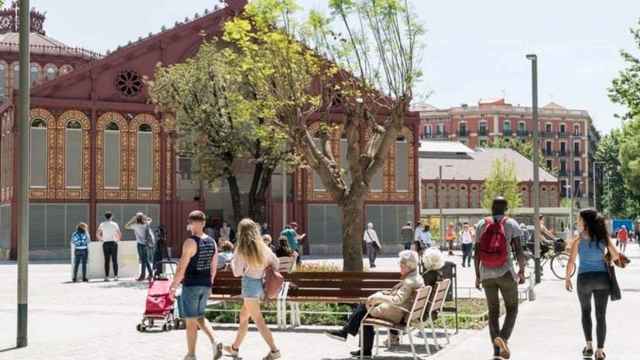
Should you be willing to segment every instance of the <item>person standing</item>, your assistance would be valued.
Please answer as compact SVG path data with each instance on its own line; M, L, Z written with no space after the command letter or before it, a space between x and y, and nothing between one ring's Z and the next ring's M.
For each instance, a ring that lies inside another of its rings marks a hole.
M104 266L104 273L105 271L104 282L109 281L110 267L111 263L113 268L114 280L118 281L118 244L117 242L121 240L121 232L117 223L112 220L112 212L108 211L104 214L105 220L98 227L96 236L98 240L103 242Z
M377 234L374 228L373 223L369 222L363 236L363 239L366 245L367 252L370 268L376 268L375 262L377 257L378 252L380 251L382 247Z
M454 224L453 223L449 223L447 228L446 235L446 240L448 244L448 255L452 256L454 254L453 252L454 242L457 238Z
M298 226L296 222L292 222L291 224L287 225L283 231L281 232L281 236L285 236L287 238L288 246L290 249L296 253L296 263L299 264L301 263L301 256L300 241L307 235L305 234L299 235L297 231L298 230Z
M622 254L625 254L628 241L629 241L629 233L627 229L626 225L622 225L622 226L618 232L618 238L620 245L620 250Z
M227 222L223 222L222 226L220 229L220 234L219 241L231 241L231 229Z
M81 263L82 266L82 282L88 282L87 278L86 273L88 254L88 245L90 241L90 237L87 224L81 222L77 227L76 231L72 234L71 239L74 249L74 266L72 282L77 282L77 274L78 268Z
M231 262L231 266L234 276L241 277L241 296L243 300L243 305L239 317L239 328L233 344L224 347L225 352L234 358L238 357L240 347L248 332L249 320L253 320L260 334L271 350L262 360L273 360L281 358L281 354L274 341L272 334L263 317L260 306L264 293L263 283L265 275L265 269L270 266L274 269L278 268L279 262L274 253L264 244L257 225L250 219L243 219L238 226L237 245L234 256Z
M407 224L402 227L400 231L401 238L403 242L405 251L406 250L410 250L414 237L414 232L412 228L412 224L411 222L407 222Z
M153 273L148 257L148 244L149 236L153 236L150 226L152 219L148 217L143 213L139 212L125 224L125 229L134 231L137 244L137 252L141 266L140 275L137 281L143 281L146 277L146 270L149 274L147 279L151 280Z
M492 216L479 221L475 249L475 259L476 288L484 288L488 308L490 337L494 352L494 358L510 359L511 355L508 342L515 325L518 309L518 284L524 284L525 257L521 245L522 233L518 223L506 215L508 208L508 201L502 197L498 197L493 200L492 207ZM500 328L500 303L499 292L502 296L506 311L504 323ZM512 258L514 249L519 265L519 273L515 272Z
M217 265L217 250L215 240L204 232L206 217L202 211L197 210L190 213L188 219L192 236L184 241L182 253L170 290L174 298L178 287L182 282L182 294L181 298L183 311L183 316L186 320L187 347L189 351L183 360L196 360L195 352L198 328L208 337L211 342L214 360L219 359L222 355L222 344L216 342L212 328L205 316L206 307L216 273Z
M461 240L461 244L463 253L462 263L462 267L471 267L471 262L473 250L473 242L474 242L472 229L467 221L463 225L463 229L460 236Z
M596 319L597 349L595 353L595 360L602 360L606 357L604 350L606 335L606 314L611 285L607 265L605 261L605 252L611 253L611 260L615 261L620 258L620 253L610 241L606 226L604 217L594 209L583 209L577 219L577 223L580 236L571 244L570 255L565 283L566 289L571 292L573 288L571 276L575 270L577 256L579 260L577 284L577 293L581 308L581 319L586 345L582 352L583 357L594 357L594 351L592 337L591 299L594 298Z
M268 223L267 224L266 222L261 225L261 234L262 236L267 235L271 235L270 232L269 228Z
M419 240L421 247L422 250L425 250L433 246L432 233L431 235L430 226L431 225L425 224L421 229L419 233Z

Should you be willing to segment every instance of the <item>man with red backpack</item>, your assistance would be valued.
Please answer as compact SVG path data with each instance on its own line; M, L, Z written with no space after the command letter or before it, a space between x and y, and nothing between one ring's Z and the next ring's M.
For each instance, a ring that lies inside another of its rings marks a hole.
M526 263L520 240L523 234L517 222L505 215L508 209L508 201L502 197L497 197L492 203L492 215L480 221L477 226L477 237L475 243L475 254L476 288L484 288L487 301L489 316L489 326L492 344L494 351L494 359L510 359L510 351L508 347L508 341L514 328L518 310L518 284L524 284L524 269ZM499 322L500 312L499 291L505 303L506 315L502 329ZM514 251L519 264L519 273L514 272L513 255Z

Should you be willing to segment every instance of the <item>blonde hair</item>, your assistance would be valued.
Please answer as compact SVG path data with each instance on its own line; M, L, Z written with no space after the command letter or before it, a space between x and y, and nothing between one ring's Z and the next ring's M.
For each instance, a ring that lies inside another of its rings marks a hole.
M268 249L263 241L257 226L253 220L245 218L238 225L238 230L236 250L236 255L242 257L251 268L261 268L266 264L267 258L266 250Z

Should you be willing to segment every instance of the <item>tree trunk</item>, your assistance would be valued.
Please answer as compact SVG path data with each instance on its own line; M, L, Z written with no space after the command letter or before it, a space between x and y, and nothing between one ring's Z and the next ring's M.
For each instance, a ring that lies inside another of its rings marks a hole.
M352 197L351 201L341 204L343 224L342 223L343 253L343 271L349 271L356 272L363 271L363 265L362 236L364 229L363 218L362 214L364 205L365 194L356 199Z
M233 211L234 223L237 224L242 220L243 216L242 212L241 197L240 191L236 176L230 175L226 177L230 193Z
M266 166L262 168L262 175L256 191L250 199L250 203L249 216L255 221L259 223L263 223L267 221L267 194L270 189L274 168Z

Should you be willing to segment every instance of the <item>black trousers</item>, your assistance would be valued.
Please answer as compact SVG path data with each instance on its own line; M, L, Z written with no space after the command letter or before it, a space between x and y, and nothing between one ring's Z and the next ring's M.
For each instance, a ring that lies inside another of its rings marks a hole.
M482 285L486 294L489 316L489 326L492 345L497 336L508 342L514 328L518 311L518 285L511 272L507 272L501 278L489 279L483 280ZM501 293L504 302L506 313L505 319L501 328L500 325L500 304L499 293ZM494 355L499 356L499 349L494 346Z
M359 304L355 309L343 327L343 331L355 337L359 332L361 323L367 313L367 307L363 304ZM373 347L374 335L374 328L371 326L364 326L363 329L364 334L360 334L360 336L363 336L363 347L362 352L366 355L370 355ZM390 333L397 336L398 332L393 330Z
M471 266L473 244L462 244L463 257L462 260L462 266Z
M595 305L597 348L601 349L604 348L606 337L606 314L609 296L610 281L608 273L604 272L591 272L578 275L577 286L577 292L581 307L581 317L583 330L586 341L592 342L592 330L593 326L591 312L592 312L591 299L593 297Z
M104 264L105 277L109 277L110 271L110 263L114 264L113 265L113 270L114 276L118 277L118 246L117 242L113 241L103 242Z

